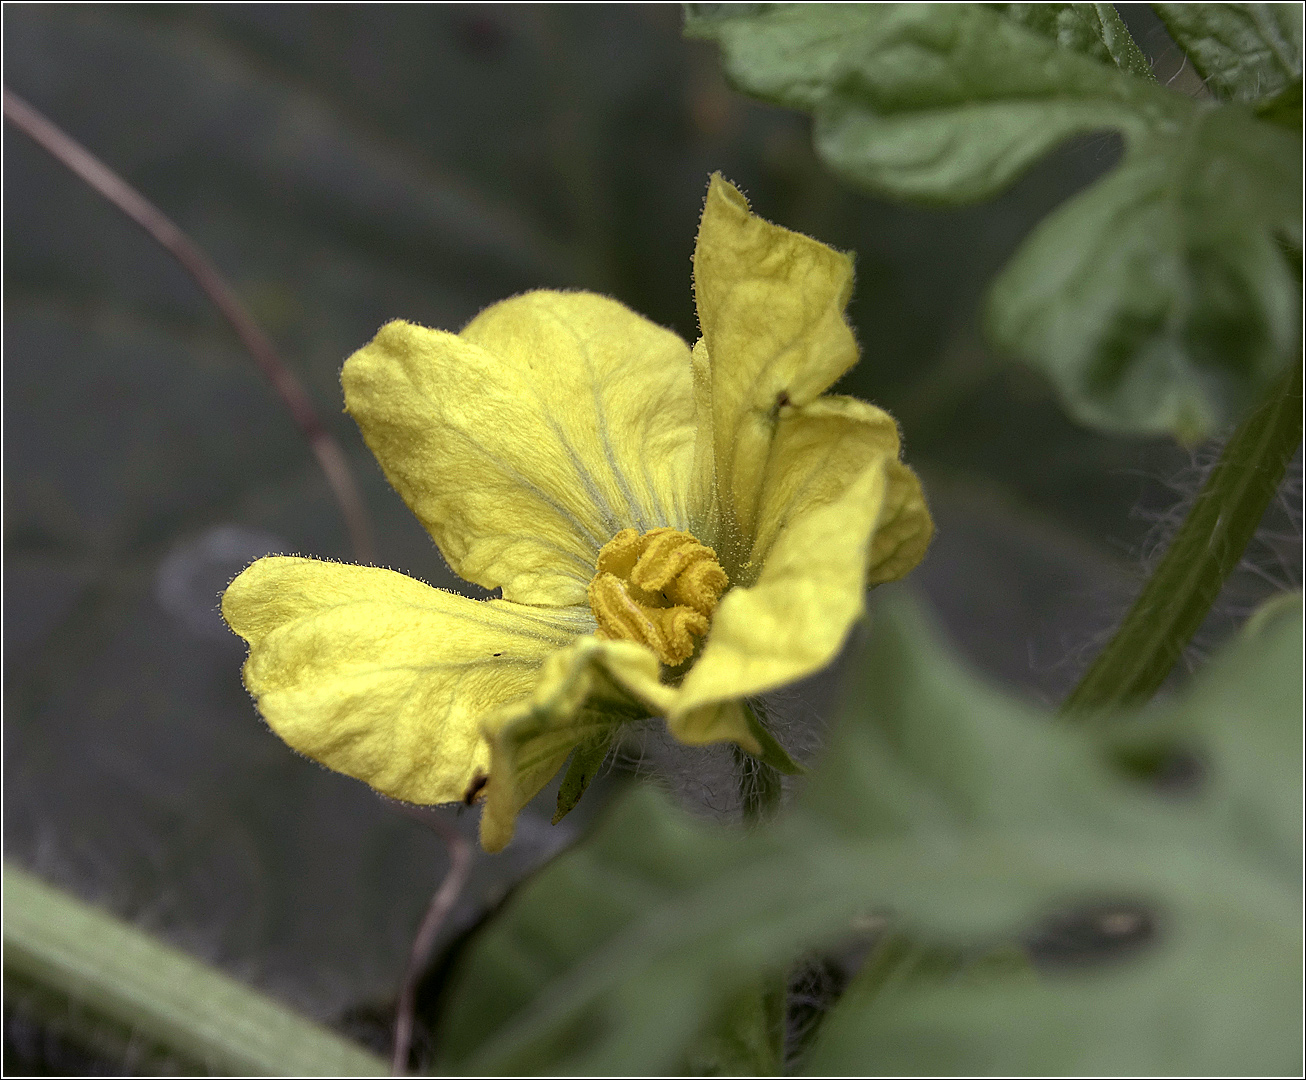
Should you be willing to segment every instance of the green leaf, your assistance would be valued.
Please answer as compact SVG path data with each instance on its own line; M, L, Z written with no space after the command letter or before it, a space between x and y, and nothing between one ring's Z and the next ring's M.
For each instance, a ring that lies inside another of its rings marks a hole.
M561 1013L537 1024L535 1039L505 1037L537 1008L547 1010L568 975L656 912L660 905L720 870L747 859L749 849L671 809L664 798L647 788L639 788L615 807L593 839L559 858L525 887L460 963L461 972L439 1025L440 1063L446 1071L475 1072L485 1060L488 1071L548 1071L602 1034L602 1020L583 1009ZM709 1027L717 997L709 994L701 1001L684 1002L676 995L657 1001L666 984L649 986L655 1010L671 1007L679 1019L661 1048L656 1034L640 1069L652 1072L658 1059L670 1066L686 1052L699 1026ZM720 1013L749 985L744 978L720 996Z
M1223 426L1271 383L1294 352L1300 329L1300 290L1280 250L1278 236L1300 237L1300 139L1231 108L1199 111L1185 127L1130 154L1117 170L1043 220L991 288L987 326L995 343L1038 366L1051 378L1071 412L1084 423L1124 433L1173 433L1191 442Z
M1261 3L1249 4L1195 3L1161 4L1151 4L1173 39L1177 42L1216 97L1226 100L1253 102L1278 93L1302 73L1303 8L1299 3Z
M1302 78L1299 76L1294 79L1279 93L1259 103L1256 108L1257 115L1262 119L1301 134L1303 118L1302 109Z
M945 985L907 981L867 1001L848 997L828 1017L804 1070L816 1075L842 1075L869 1067L885 1075L1052 1075L1297 1074L1302 1066L1296 1035L1301 1007L1299 969L1276 953L1300 948L1291 934L1246 908L1231 912L1220 899L1172 913L1165 939L1145 955L1077 974L1058 973L1039 980L999 980Z
M1074 134L1119 128L1131 139L1144 139L1159 125L1180 122L1191 107L1186 100L1143 79L1125 75L1113 64L1060 45L1056 39L979 4L778 5L746 15L732 11L723 16L692 13L693 32L719 41L727 75L738 89L771 102L813 113L815 146L830 167L847 179L880 195L949 204L992 198L1043 154Z
M4 971L130 1029L138 1041L157 1044L219 1075L380 1076L390 1073L383 1060L267 997L100 910L72 898L7 862L4 868Z
M1005 16L1057 42L1060 46L1115 65L1124 71L1148 79L1154 78L1148 62L1112 4L1068 3L1002 3L991 5Z
M924 1008L915 1039L877 1049L854 1016L818 1036L812 1068L851 1073L932 1071L941 1059L967 1063L944 1071L1020 1071L1025 1064L1074 1060L1083 1071L1131 1072L1133 1062L1165 1072L1291 1071L1297 1049L1294 989L1300 973L1299 881L1285 855L1283 813L1298 789L1282 767L1250 780L1265 752L1299 761L1300 685L1293 650L1301 647L1300 617L1280 617L1221 660L1174 711L1171 722L1205 738L1212 788L1189 804L1176 804L1127 782L1108 767L1097 736L1012 701L960 668L910 611L882 606L830 746L798 804L771 827L742 832L695 820L645 789L619 804L595 835L525 887L474 944L457 973L440 1029L444 1069L476 1073L661 1073L677 1068L724 1026L757 981L813 948L837 945L871 912L925 946L981 957L1070 900L1124 897L1156 911L1162 934L1149 950L1106 971L1040 980L1000 964L926 992L907 979L894 1009ZM993 1000L1018 1000L1025 1013L997 1017L994 1038L968 1041L967 1007L969 981L994 983ZM1048 1016L1048 1039L1006 1037L1028 1015ZM1098 1039L1105 1016L1122 1020L1125 1039ZM1067 1001L1089 1009L1080 1027L1057 1018L1074 1014ZM1257 731L1255 751L1233 746L1242 731ZM1151 1018L1125 1023L1129 1004ZM961 996L956 1017L940 1004Z
M1299 681L1302 633L1301 594L1292 594L1268 607L1180 704L1115 721L1122 726L1161 730L1168 739L1203 737L1208 771L1203 817L1227 859L1244 863L1248 877L1237 886L1169 892L1160 903L1159 943L1141 955L1080 973L943 984L896 965L892 981L873 963L864 970L823 1024L805 1071L838 1076L872 1061L882 1074L1035 1075L1300 1072L1300 1042L1291 1036L1301 1010L1299 914L1301 832L1301 693ZM1195 854L1194 837L1188 850L1157 851L1157 858L1179 862Z
M1269 600L1250 619L1239 639L1204 678L1201 694L1194 694L1174 711L1184 727L1200 735L1206 746L1213 817L1222 819L1224 834L1243 851L1260 855L1267 870L1278 874L1285 882L1299 884L1302 858L1302 696L1300 680L1302 657L1302 595L1300 590Z
M1172 433L1186 442L1207 436L1234 420L1286 365L1295 351L1300 320L1299 290L1279 251L1280 237L1300 237L1301 143L1281 127L1293 102L1261 119L1243 107L1211 108L1143 78L1142 60L1109 5L773 5L747 12L691 11L690 28L719 42L727 75L744 93L812 113L815 149L834 172L876 195L947 205L993 197L1045 153L1071 136L1113 129L1125 138L1125 158L1114 172L1047 218L1020 249L992 290L987 323L995 346L1045 371L1073 416L1091 426L1129 434ZM1286 16L1255 16L1278 26Z

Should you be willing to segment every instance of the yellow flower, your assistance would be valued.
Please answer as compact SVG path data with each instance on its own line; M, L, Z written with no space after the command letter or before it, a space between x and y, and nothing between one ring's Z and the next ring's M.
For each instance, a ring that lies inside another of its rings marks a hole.
M900 577L921 559L933 530L917 479L900 461L897 425L884 411L849 397L823 394L858 358L844 314L854 276L850 257L754 216L739 191L715 174L711 180L694 255L694 285L702 338L694 347L610 299L585 292L536 291L492 305L457 335L392 321L341 372L346 404L389 480L433 537L454 572L503 596L478 602L385 569L286 557L261 558L233 581L223 597L223 616L251 647L243 678L269 725L292 747L395 798L428 805L484 796L481 843L492 852L509 842L518 811L573 757L558 809L570 809L623 719L661 715L677 740L696 746L728 740L783 769L789 759L747 706L747 699L808 675L829 664L862 611L866 586Z

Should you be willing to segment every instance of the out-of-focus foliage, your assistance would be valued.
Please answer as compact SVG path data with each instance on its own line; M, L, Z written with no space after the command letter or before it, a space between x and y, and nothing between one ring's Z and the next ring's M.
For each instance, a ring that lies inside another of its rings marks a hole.
M962 668L911 610L883 604L859 653L840 719L808 788L776 827L748 834L700 823L644 789L622 801L595 835L528 884L467 954L439 1030L443 1065L467 1073L656 1073L682 1069L699 1036L762 977L808 950L850 937L859 918L878 916L917 948L888 936L820 1030L806 1067L818 1074L1295 1073L1300 1066L1296 1019L1300 1006L1300 713L1301 606L1280 610L1209 666L1181 701L1088 729L1070 727L993 689ZM999 944L1020 940L1061 903L1082 898L1136 904L1152 932L1134 953L1087 970L1033 973L1019 964L982 962ZM1123 742L1189 746L1201 755L1208 781L1185 798L1149 790L1116 765Z
M1047 151L1074 134L1113 129L1123 136L1126 151L1118 169L1047 218L1017 253L991 292L987 323L995 344L1044 370L1076 418L1108 430L1138 433L1170 432L1189 442L1210 434L1238 415L1295 354L1300 328L1299 288L1281 244L1300 250L1300 137L1242 107L1197 102L1152 81L1111 5L1040 5L1037 11L971 4L691 6L687 31L719 41L728 77L744 92L813 114L816 150L836 173L867 190L897 198L952 203L990 198ZM1301 64L1301 7L1286 4L1272 17L1238 11L1179 21L1204 42L1206 63L1241 100L1280 90ZM1261 22L1276 33L1258 37Z

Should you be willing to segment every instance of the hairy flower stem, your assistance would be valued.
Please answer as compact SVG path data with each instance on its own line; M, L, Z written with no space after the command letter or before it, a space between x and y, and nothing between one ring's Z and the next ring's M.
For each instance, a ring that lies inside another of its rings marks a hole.
M735 746L734 757L738 771L740 796L743 815L746 822L755 823L769 818L778 807L782 793L782 779L779 771L750 754ZM768 728L766 712L760 701L745 701L744 706L763 728Z
M1215 467L1161 561L1121 625L1064 704L1062 713L1083 713L1142 703L1156 692L1203 621L1227 579L1239 563L1283 477L1286 467L1302 438L1302 366L1299 360L1272 385L1266 396L1232 433Z
M756 1024L751 1031L739 1031L738 1036L745 1041L753 1041L750 1056L759 1075L778 1075L783 1071L787 1000L787 971L763 978L758 989ZM750 825L757 825L772 817L780 804L782 793L781 772L735 746L734 755L739 777L739 788L744 821ZM744 707L761 726L769 730L765 708L759 700L744 701Z

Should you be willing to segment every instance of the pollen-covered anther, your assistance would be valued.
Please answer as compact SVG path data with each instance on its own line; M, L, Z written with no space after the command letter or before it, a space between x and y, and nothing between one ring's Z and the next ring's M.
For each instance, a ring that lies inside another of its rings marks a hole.
M666 666L678 666L693 654L696 638L706 634L712 614L729 580L712 550L687 532L663 527L641 534L634 529L621 530L601 549L587 595L598 625L597 636L635 641L648 647Z

